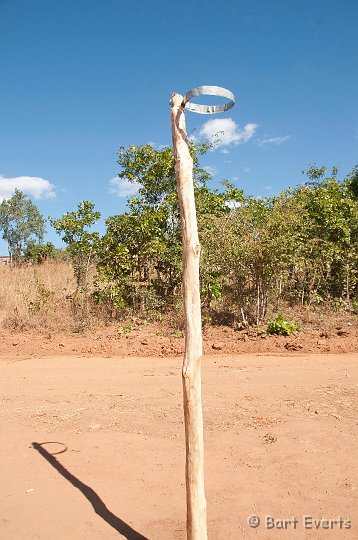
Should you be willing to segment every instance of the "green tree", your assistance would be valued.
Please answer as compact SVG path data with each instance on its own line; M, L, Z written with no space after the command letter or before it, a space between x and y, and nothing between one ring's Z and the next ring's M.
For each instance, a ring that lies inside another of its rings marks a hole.
M41 242L44 236L45 230L45 220L39 211L37 207L22 191L15 189L15 193L11 198L3 200L0 205L0 229L2 232L2 238L7 241L9 254L12 258L17 259L21 257L26 249L30 241L34 243L34 240Z
M358 166L357 164L352 170L347 180L348 180L349 188L352 194L356 201L358 201Z
M107 231L99 244L97 268L102 281L106 284L105 289L109 295L115 299L117 307L132 307L142 313L149 307L155 307L155 282L158 275L158 266L166 246L165 232L163 228L163 216L159 209L152 209L148 207L140 213L129 212L106 219ZM161 282L164 282L163 276Z
M207 215L205 219L206 226L201 228L203 251L202 274L213 277L214 291L221 290L221 304L238 312L244 321L259 323L263 321L268 306L277 311L281 302L312 304L328 301L350 305L357 294L358 242L358 205L351 192L351 176L339 181L337 168L327 175L326 168L313 166L307 172L308 182L296 188L287 190L278 196L261 200L247 197L238 201L229 212L213 216Z
M215 311L240 315L244 322L261 324L269 311L278 313L284 303L315 304L326 301L349 307L357 296L358 242L358 203L355 190L357 175L356 167L344 180L339 180L337 167L329 174L326 167L311 166L306 173L307 179L305 183L271 198L259 199L245 196L243 191L223 180L223 189L213 190L209 188L210 174L199 166L199 158L210 146L191 144L194 185L199 233L202 248L201 267L201 296L205 315L213 315ZM130 199L126 213L106 219L107 231L99 243L97 291L98 297L119 308L129 308L143 312L151 308L161 311L178 305L181 279L181 239L178 201L172 148L158 150L146 145L122 148L119 153L120 177L139 184L138 194Z
M351 175L342 180L338 180L338 169L334 167L330 175L326 175L326 168L313 166L306 172L309 180L305 185L290 191L293 202L296 208L300 209L301 215L300 243L297 253L296 275L301 297L310 303L330 298L344 298L349 302L357 284L357 203L352 196L351 187Z
M100 213L94 210L95 206L93 202L87 201L83 201L79 203L76 211L67 212L60 218L49 217L49 221L61 238L67 245L67 250L72 262L77 285L77 292L81 289L83 293L87 288L87 278L90 267L95 254L95 250L99 237L98 232L91 232L88 230L100 217Z
M177 202L176 191L176 181L173 151L171 147L166 147L161 150L154 149L150 144L138 146L121 147L118 153L118 163L122 169L117 176L133 183L139 183L140 187L137 199L140 200L141 204L150 205L155 208L166 200L171 199L172 207L177 209ZM204 185L213 177L204 169L199 166L199 157L207 152L212 145L206 142L195 145L192 141L189 144L190 151L193 161L193 180L196 187Z
M27 246L24 255L25 260L32 262L36 264L41 264L49 260L55 260L61 255L61 250L56 248L53 243L49 242L41 244L37 244L34 242L30 241Z
M118 162L121 167L119 177L139 184L139 193L128 201L128 211L123 214L106 219L107 231L100 243L101 253L98 258L98 297L116 298L117 306L127 306L144 312L147 308L164 309L175 301L181 280L181 241L179 211L173 152L170 147L158 151L149 145L120 148ZM226 211L225 198L217 192L211 192L207 185L212 176L199 166L199 158L211 145L204 143L196 146L191 142L190 147L193 163L193 174L198 216Z
M291 236L291 229L295 215L290 213L280 199L257 199L250 197L241 198L237 205L231 205L230 211L224 214L207 218L207 226L202 232L203 256L202 271L216 276L221 289L226 310L232 306L234 311L238 313L244 323L261 323L265 316L270 297L274 290L280 291L294 247Z

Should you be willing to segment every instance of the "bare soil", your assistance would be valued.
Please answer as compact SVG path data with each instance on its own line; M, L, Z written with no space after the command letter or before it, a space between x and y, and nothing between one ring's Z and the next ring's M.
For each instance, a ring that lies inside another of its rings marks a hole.
M168 540L185 538L184 439L181 396L181 359L167 354L168 341L160 345L161 357L103 357L122 349L134 354L125 335L109 341L103 339L88 341L74 337L60 345L53 336L47 342L35 337L23 341L13 336L3 343L0 364L0 449L0 539L60 540L125 538L135 540ZM217 353L203 358L203 383L209 535L211 539L281 538L358 539L358 468L357 461L358 403L358 354L305 354L279 346L276 354L222 355L233 346L233 335L226 338L222 337L223 349L212 349L213 336L207 336L206 350ZM351 520L351 529L332 523L329 529L303 528L303 515L309 515L318 522L321 518ZM279 519L298 518L297 526L287 525L287 529L266 529L263 523L266 515ZM347 336L337 336L329 346L351 347ZM262 521L258 528L249 528L248 515L258 515ZM235 348L248 346L249 338L235 341ZM255 346L264 347L267 339L258 338ZM147 334L146 350L155 346ZM174 352L179 355L181 343ZM102 357L94 354L100 348ZM57 355L45 356L55 350Z
M120 324L78 332L61 332L35 331L21 332L0 330L0 355L15 357L58 355L64 356L73 355L98 356L150 356L171 357L182 356L184 351L184 341L183 332L158 323L147 323L138 319L128 325L121 326ZM218 354L269 353L345 353L358 352L358 317L354 315L339 318L328 315L325 321L319 320L316 326L311 321L306 329L288 336L268 335L264 330L258 331L253 329L237 330L229 326L207 326L204 330L204 353L209 355Z

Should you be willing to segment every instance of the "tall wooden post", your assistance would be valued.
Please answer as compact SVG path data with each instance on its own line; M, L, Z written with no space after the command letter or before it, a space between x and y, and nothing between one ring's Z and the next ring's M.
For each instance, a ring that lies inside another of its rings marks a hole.
M183 287L185 318L185 353L182 370L184 416L186 445L186 486L187 508L187 540L207 540L206 501L204 483L204 455L203 424L201 392L202 331L199 274L200 246L198 236L193 180L193 162L189 152L186 129L183 99L182 95L174 93L171 97L171 114L172 134L181 221L183 253L182 257L183 267Z

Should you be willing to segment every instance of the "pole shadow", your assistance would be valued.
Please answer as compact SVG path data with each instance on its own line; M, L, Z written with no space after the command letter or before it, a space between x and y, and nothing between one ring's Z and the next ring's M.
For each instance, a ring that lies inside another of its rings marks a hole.
M144 536L136 531L129 525L111 512L93 489L81 481L71 473L51 454L44 449L43 445L48 443L41 443L33 442L32 447L39 452L42 457L47 461L67 480L84 495L91 504L96 514L100 516L105 521L113 528L128 540L149 540ZM56 453L61 453L65 452L67 448L65 446L65 450Z

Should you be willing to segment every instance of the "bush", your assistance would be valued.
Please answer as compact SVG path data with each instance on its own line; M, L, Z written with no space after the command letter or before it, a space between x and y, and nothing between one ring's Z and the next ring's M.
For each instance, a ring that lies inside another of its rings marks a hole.
M294 332L299 330L298 326L294 322L290 322L285 319L281 314L280 316L268 320L267 325L267 334L276 334L283 335L287 336Z
M61 250L56 248L50 241L44 244L37 244L33 242L29 242L24 254L24 260L36 264L41 264L45 262L51 260L53 261L60 257Z

